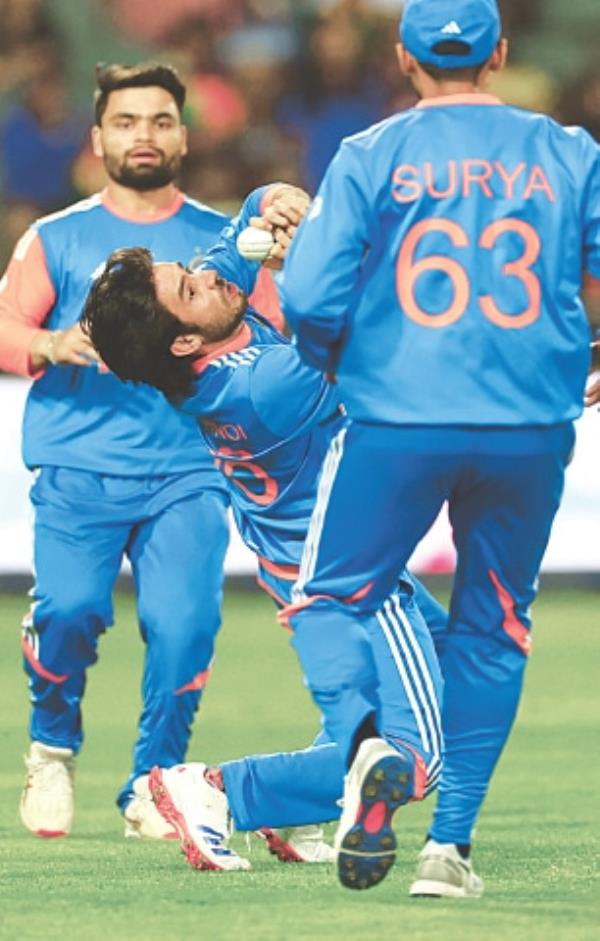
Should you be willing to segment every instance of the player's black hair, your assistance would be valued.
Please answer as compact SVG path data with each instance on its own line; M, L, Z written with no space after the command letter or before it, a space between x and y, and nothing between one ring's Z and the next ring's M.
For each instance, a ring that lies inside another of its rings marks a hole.
M103 272L93 285L86 301L81 321L82 328L106 365L121 379L150 385L162 391L168 397L175 400L191 395L193 389L194 372L192 356L174 356L169 347L178 336L198 332L194 326L183 324L157 299L151 254L146 248L134 247L114 251L109 257Z
M475 66L463 67L451 69L444 69L429 63L419 62L420 67L433 79L438 82L446 80L462 81L476 83L480 73L484 66L485 62ZM468 54L471 47L465 42L458 40L444 40L434 44L433 51L438 55L450 55L455 56Z
M158 86L171 94L181 115L185 101L186 89L177 72L172 66L153 62L148 62L135 65L110 64L100 63L96 66L96 79L97 87L94 97L95 119L96 125L100 125L111 93L119 89Z

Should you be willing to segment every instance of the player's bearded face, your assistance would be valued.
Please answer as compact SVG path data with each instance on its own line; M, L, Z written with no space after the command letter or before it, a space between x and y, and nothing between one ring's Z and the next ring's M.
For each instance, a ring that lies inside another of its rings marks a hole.
M157 86L114 90L109 96L100 127L94 127L92 138L95 153L102 158L107 172L111 179L122 186L138 191L147 191L159 189L172 183L178 173L182 158L187 151L186 131L182 124L175 101L167 91Z
M170 184L177 177L181 164L181 154L175 154L168 158L166 154L158 149L154 151L156 162L151 164L144 164L137 161L137 152L135 148L131 154L127 153L121 160L106 153L104 161L106 170L110 178L121 185L140 192L154 190Z

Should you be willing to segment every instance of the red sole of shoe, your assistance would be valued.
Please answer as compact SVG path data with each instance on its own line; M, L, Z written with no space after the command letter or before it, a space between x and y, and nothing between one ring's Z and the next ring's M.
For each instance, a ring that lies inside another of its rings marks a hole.
M281 862L288 863L303 863L304 861L294 850L291 846L284 841L273 831L267 828L264 828L258 831L267 844L268 849L270 853L278 858Z
M189 864L194 868L201 871L221 871L219 867L207 858L196 845L190 835L183 816L176 808L162 780L162 770L155 766L150 772L149 781L149 788L158 811L164 819L174 827L180 840L181 848Z

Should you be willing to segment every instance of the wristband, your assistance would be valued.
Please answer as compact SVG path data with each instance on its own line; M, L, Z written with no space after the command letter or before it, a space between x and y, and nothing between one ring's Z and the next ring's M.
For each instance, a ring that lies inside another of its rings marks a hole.
M46 356L48 360L53 366L57 365L55 346L59 338L63 332L62 330L53 330L55 331L50 331L48 341Z

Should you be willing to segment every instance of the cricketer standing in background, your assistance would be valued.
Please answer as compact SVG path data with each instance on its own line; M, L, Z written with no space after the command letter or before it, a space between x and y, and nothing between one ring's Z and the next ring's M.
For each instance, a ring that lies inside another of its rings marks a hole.
M583 271L600 276L600 150L586 131L562 127L549 117L516 109L483 92L487 74L503 67L507 51L495 0L407 0L400 27L399 64L422 98L418 105L342 142L284 263L282 297L302 358L335 376L352 424L332 442L337 464L316 505L290 619L301 664L330 734L345 745L350 766L344 802L359 806L370 767L366 741L351 764L373 706L361 644L365 619L382 602L394 579L447 500L458 555L446 648L443 657L445 762L434 817L411 890L412 895L479 896L484 889L469 860L473 827L517 709L530 643L529 607L535 596L537 575L562 492L565 467L574 444L573 420L580 414L589 359L589 328L580 296ZM338 834L340 879L351 861L369 870L370 836L360 813L342 820ZM353 582L354 604L345 603L338 586ZM330 670L332 643L339 645L337 677Z
M174 182L187 146L181 113L186 91L175 71L166 65L110 66L99 70L93 146L110 176L106 190L33 224L18 243L3 280L0 296L0 368L34 378L24 416L23 445L25 464L37 474L30 494L35 512L33 605L24 623L23 648L32 701L27 779L20 807L24 826L41 837L68 835L73 823L73 761L83 741L81 706L88 668L96 661L98 638L113 621L112 594L124 555L132 564L141 636L146 644L143 681L143 706L131 772L117 799L129 835L160 836L171 835L150 800L146 777L153 764L172 765L185 757L194 714L209 673L220 616L224 556L228 541L227 492L192 418L176 413L155 389L126 386L98 364L98 357L77 323L92 280L113 248L137 243L149 247L157 258L176 258L187 264L211 248L228 217L185 196Z

